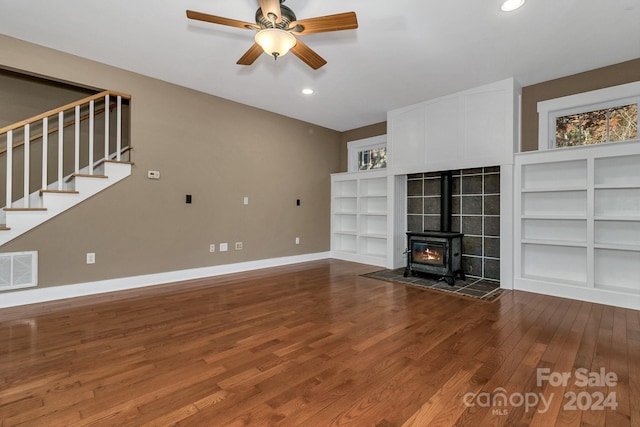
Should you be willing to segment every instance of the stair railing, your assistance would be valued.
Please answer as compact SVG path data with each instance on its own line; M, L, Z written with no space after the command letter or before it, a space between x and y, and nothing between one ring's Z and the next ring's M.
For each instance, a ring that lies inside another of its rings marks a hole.
M6 136L6 149L0 149L0 153L6 152L6 208L12 207L13 199L13 150L19 147L23 147L24 172L23 182L24 188L23 192L24 208L30 208L31 142L37 139L42 138L42 189L47 189L48 185L49 147L49 135L58 132L57 161L57 191L64 191L64 128L74 125L74 174L79 174L81 169L80 149L81 145L81 122L88 119L89 123L88 136L88 175L94 175L95 119L98 114L104 113L104 160L108 160L110 156L110 144L111 140L110 129L110 112L112 108L112 100L115 99L116 122L115 141L115 160L120 162L123 151L122 142L122 100L130 100L130 95L109 91L104 91L96 94L40 114L0 129L0 137ZM15 132L21 130L23 135L23 141L14 142ZM41 133L32 135L32 127L36 127L41 124ZM66 112L73 112L72 120L65 122L65 116ZM96 102L104 105L103 109L96 110ZM54 127L50 127L50 118L58 123ZM82 110L88 108L88 115L81 115Z

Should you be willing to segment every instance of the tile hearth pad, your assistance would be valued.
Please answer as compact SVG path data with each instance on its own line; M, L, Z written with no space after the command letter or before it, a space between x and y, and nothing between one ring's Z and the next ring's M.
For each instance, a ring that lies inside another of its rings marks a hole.
M438 280L438 276L422 274L412 275L404 277L405 268L387 270L382 270L362 275L371 278L404 284L434 290L441 291L455 295L475 298L487 301L495 301L502 293L499 282L475 278L468 277L466 281L456 279L453 286L448 285L444 280Z

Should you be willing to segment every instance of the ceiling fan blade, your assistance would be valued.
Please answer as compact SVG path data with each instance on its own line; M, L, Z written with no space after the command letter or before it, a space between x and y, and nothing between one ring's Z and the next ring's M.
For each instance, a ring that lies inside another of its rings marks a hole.
M188 10L186 12L187 17L190 19L223 25L245 29L254 29L258 30L261 28L259 26L253 23L227 18L216 16L194 11Z
M256 42L249 49L237 62L238 65L249 65L253 64L258 57L262 54L263 50Z
M357 18L355 12L346 12L340 14L330 15L319 17L294 21L290 24L289 28L293 29L294 34L304 35L318 33L336 31L355 29L358 28ZM303 30L294 29L298 25L302 26Z
M321 57L314 51L301 41L298 39L296 44L291 50L296 56L308 65L315 70L321 67L327 63L327 61Z
M275 20L276 23L280 23L282 19L281 15L280 0L260 0L259 2L262 13L264 17L270 20Z

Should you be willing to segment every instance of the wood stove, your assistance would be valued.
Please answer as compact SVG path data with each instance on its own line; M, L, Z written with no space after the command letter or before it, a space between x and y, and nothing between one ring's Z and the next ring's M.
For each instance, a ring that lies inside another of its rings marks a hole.
M407 264L404 275L406 277L417 272L421 272L438 275L450 285L454 285L456 275L465 280L462 265L462 243L463 233L451 232L452 190L452 173L448 171L441 174L441 194L440 231L407 232Z
M415 272L421 272L438 275L450 285L454 284L456 275L465 280L461 262L462 240L463 234L451 232L427 231L425 232L407 232L408 244L408 249L407 254L408 260L404 275L406 277Z

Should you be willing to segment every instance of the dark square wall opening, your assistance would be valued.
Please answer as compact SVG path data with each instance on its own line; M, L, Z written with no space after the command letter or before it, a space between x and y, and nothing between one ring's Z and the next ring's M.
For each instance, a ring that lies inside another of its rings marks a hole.
M499 281L500 277L500 166L457 170L452 170L453 180L452 203L452 224L451 231L463 233L462 267L466 276ZM428 172L408 175L407 188L407 214L408 232L436 231L440 229L440 172Z

